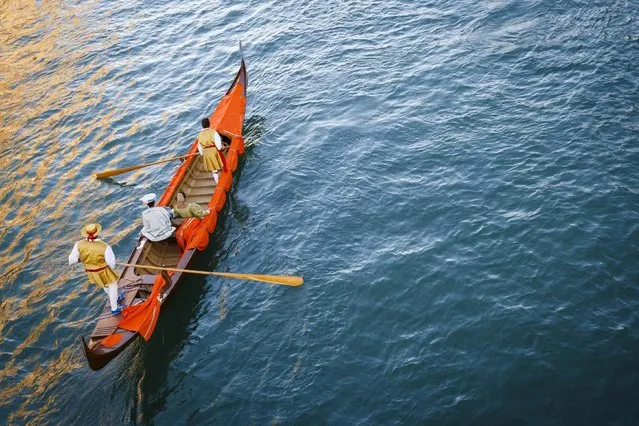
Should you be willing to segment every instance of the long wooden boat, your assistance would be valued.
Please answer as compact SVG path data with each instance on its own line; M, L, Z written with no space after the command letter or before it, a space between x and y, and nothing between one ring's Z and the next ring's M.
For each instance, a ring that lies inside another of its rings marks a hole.
M200 155L191 156L179 167L157 204L161 206L174 206L178 192L183 191L191 202L197 203L211 212L202 219L190 218L181 223L173 236L164 241L152 242L143 237L139 239L127 262L134 265L146 265L186 269L197 251L205 248L208 244L210 234L215 230L218 214L224 206L240 156L245 152L242 134L246 106L247 72L243 56L239 69L228 90L210 117L211 127L217 131L228 146L225 155L227 170L223 172L216 186L210 172L204 171ZM89 339L81 338L82 346L91 370L99 370L120 353L141 334L137 331L131 331L123 328L123 314L111 315L110 306L107 302ZM136 267L125 267L118 280L119 291L125 293L124 305L130 308L141 304L151 295L155 283L162 278L158 270ZM168 281L157 298L160 304L164 303L175 291L184 274L176 272L169 277L164 275ZM194 154L198 152L196 140L187 153Z

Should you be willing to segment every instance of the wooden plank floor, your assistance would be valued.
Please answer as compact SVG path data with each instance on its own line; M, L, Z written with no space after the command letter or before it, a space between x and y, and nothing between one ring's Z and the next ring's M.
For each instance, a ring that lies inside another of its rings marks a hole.
M187 196L188 201L199 204L203 209L207 209L216 187L216 185L211 172L205 171L201 159L197 157L190 174L183 183L180 188Z

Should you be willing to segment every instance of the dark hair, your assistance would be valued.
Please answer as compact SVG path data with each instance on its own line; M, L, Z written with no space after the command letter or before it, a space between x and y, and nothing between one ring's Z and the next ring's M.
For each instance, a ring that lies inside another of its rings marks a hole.
M184 191L180 190L179 192L178 190L178 194L182 194L185 199L186 199L187 196L186 195Z
M148 207L151 208L155 206L155 201L149 201L151 202L147 203Z
M209 128L210 126L210 120L207 118L203 118L201 121L202 127L205 128Z

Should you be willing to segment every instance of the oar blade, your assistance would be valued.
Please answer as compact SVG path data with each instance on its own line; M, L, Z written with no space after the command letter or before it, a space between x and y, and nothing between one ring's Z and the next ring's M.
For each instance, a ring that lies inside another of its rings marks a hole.
M291 286L301 286L304 282L302 277L296 276L283 276L261 275L245 275L245 279L266 282L274 283Z
M108 170L103 172L99 172L95 173L96 180L97 179L104 179L131 171L139 169L145 167L144 165L140 166L135 166L119 169Z
M134 267L159 270L207 275L255 281L292 286L298 286L302 285L304 281L302 277L298 276L278 275L251 274L243 273L215 272L194 270L173 268L161 267L151 265L133 264L117 262L117 264L121 266Z
M273 275L255 274L233 273L226 273L216 272L215 275L231 278L235 278L269 283L286 285L291 286L301 286L304 281L302 277L296 276L287 276Z

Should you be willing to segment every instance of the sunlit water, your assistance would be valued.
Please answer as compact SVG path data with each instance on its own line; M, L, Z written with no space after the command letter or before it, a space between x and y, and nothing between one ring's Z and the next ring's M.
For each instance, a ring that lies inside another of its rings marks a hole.
M489 1L439 2L311 1L210 2L189 0L157 2L3 1L0 16L0 423L109 424L123 423L190 424L422 424L533 425L636 424L639 414L639 286L638 6L636 1ZM199 119L212 111L239 66L238 40L242 40L250 77L245 137L250 144L212 243L191 267L242 272L303 274L307 282L299 289L191 276L165 308L151 342L135 344L102 371L92 373L83 357L77 336L89 334L106 297L65 260L84 223L99 220L120 261L129 256L139 231L140 196L149 191L161 193L178 165L168 163L103 182L90 177L96 171L149 162L184 153L197 134Z

